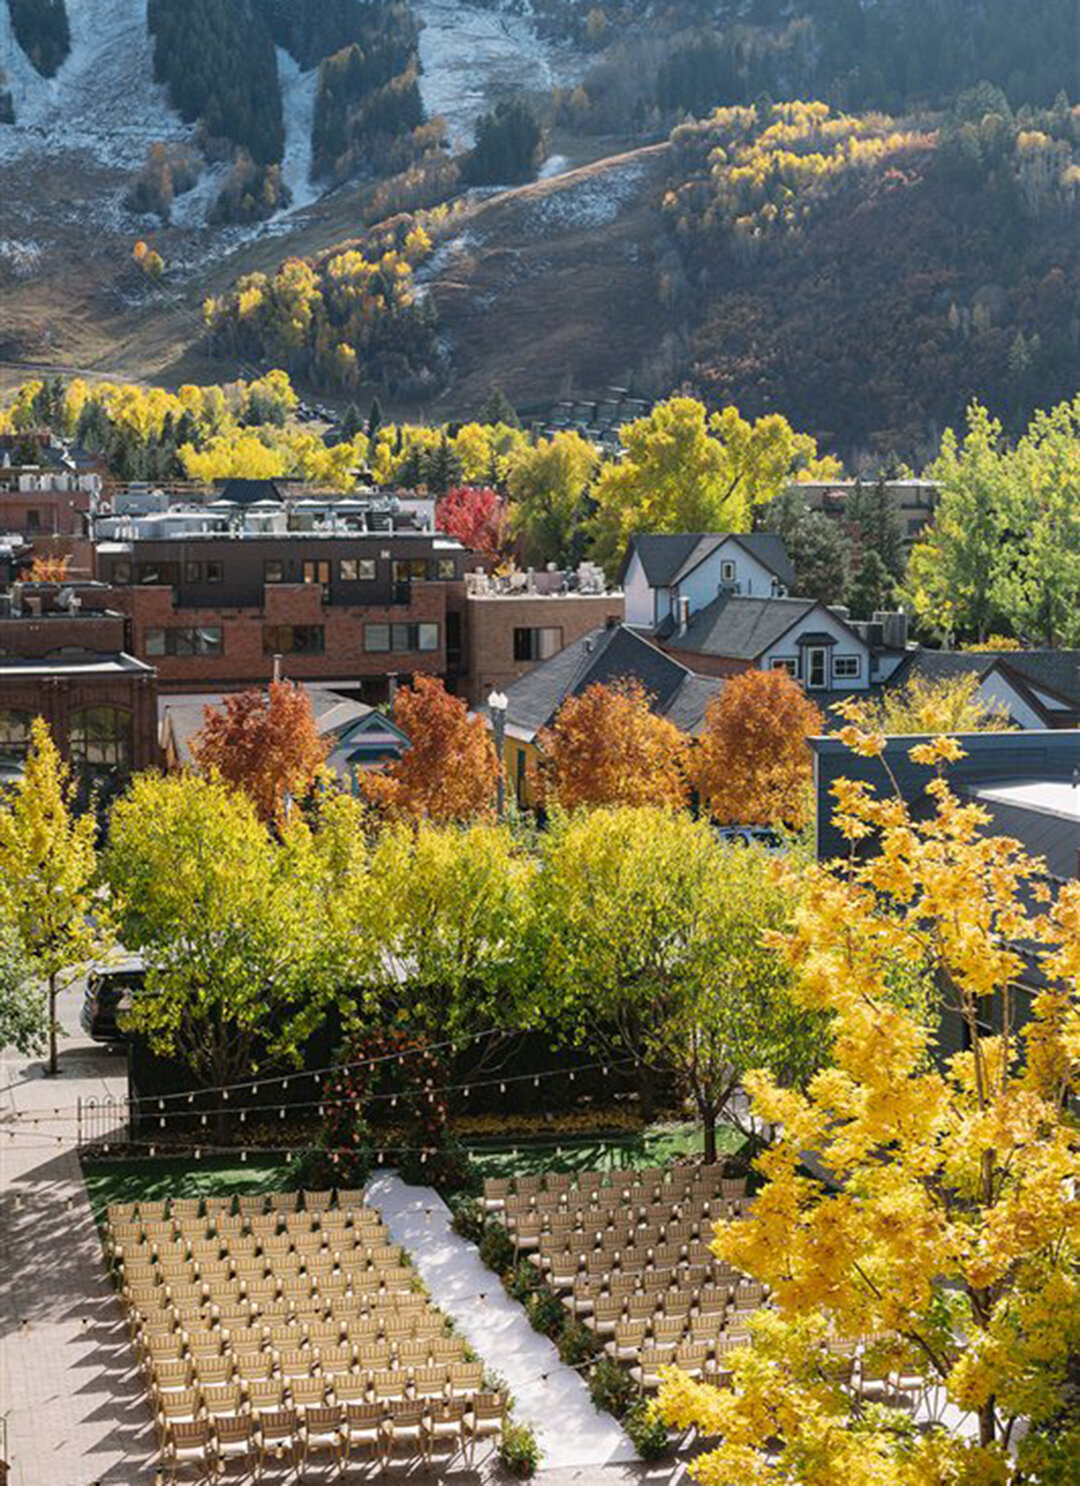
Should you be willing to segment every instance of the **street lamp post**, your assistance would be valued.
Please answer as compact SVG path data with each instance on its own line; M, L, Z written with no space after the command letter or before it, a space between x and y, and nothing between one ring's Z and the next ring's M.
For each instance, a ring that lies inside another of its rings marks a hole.
M488 698L488 706L492 720L497 758L497 816L502 819L505 809L505 792L504 747L508 700L505 694L493 689Z

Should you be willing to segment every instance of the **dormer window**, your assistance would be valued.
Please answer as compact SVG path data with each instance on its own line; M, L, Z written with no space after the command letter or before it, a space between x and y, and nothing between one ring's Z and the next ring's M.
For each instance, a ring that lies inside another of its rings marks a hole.
M720 565L720 572L721 582L726 583L733 583L736 579L736 563L732 560L723 560Z

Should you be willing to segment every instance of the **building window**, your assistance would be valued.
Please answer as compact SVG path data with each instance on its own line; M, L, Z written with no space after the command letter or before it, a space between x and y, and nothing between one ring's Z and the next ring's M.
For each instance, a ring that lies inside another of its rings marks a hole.
M176 586L180 580L180 566L178 562L153 562L147 561L138 563L137 571L139 584L144 585L167 586Z
M26 513L26 527L27 531L39 531L41 527L41 514L39 510L35 509L28 509Z
M439 625L433 622L399 623L390 625L377 623L365 625L364 648L367 653L386 653L429 652L436 651L439 646Z
M71 757L76 766L127 767L130 756L130 714L123 710L108 706L82 709L75 713L72 721L69 739Z
M813 689L824 689L828 683L828 650L824 647L810 647L808 654L808 670L807 687Z
M376 565L374 559L358 558L341 559L339 566L339 581L344 582L373 581L376 577Z
M513 657L515 661L522 662L539 661L552 657L562 649L562 627L516 627L513 634Z
M2 707L0 711L0 757L7 759L22 760L26 758L29 748L31 736L31 713Z
M857 656L838 656L834 658L833 667L834 679L858 679L861 674L861 657Z
M206 563L206 581L209 583L215 583L223 581L224 573L223 563L219 561L211 560Z
M189 584L197 584L202 581L203 573L203 568L201 563L197 561L187 561L185 564L185 582Z
M146 632L146 655L151 656L167 656L186 657L222 654L224 650L223 629L219 626L185 627L176 626L162 629L151 629Z
M449 581L455 579L457 575L455 558L441 558L437 560L436 569L436 575L439 580Z
M736 578L736 563L731 560L722 560L720 567L721 582L734 582Z
M776 657L771 662L771 670L777 671L780 670L785 671L793 677L797 678L799 671L798 659L795 657Z
M284 564L279 560L266 560L264 564L263 580L265 584L276 584L284 581Z
M422 558L415 559L399 559L393 561L393 581L398 582L403 582L411 580L425 580L428 575L428 567L426 559Z
M312 584L328 585L330 581L331 563L327 560L305 560L303 564L303 583Z
M324 653L325 638L323 626L309 625L280 625L263 627L263 654L320 655Z
M112 573L112 582L116 585L129 585L132 580L132 566L129 559L119 559L113 562Z

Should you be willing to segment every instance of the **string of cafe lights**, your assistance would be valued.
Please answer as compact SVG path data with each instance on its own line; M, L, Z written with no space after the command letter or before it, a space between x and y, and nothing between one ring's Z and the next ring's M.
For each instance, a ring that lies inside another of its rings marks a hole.
M466 1099L475 1091L497 1087L504 1094L509 1086L530 1083L538 1090L544 1080L564 1078L573 1083L579 1075L600 1070L606 1077L609 1072L635 1066L636 1058L599 1061L570 1068L565 1067L436 1085L421 1084L415 1091L376 1093L351 1101L346 1093L325 1095L316 1100L246 1106L236 1109L223 1104L209 1109L199 1108L196 1112L204 1126L212 1115L234 1114L244 1124L250 1115L267 1114L282 1118L300 1111L316 1110L321 1117L327 1108L353 1102L364 1103L383 1102L394 1108L400 1102L419 1101L433 1103L441 1096L460 1092ZM176 1116L187 1117L187 1107L177 1110L166 1110L167 1096L149 1096L142 1100L144 1116L158 1119L160 1128L167 1128L166 1121ZM13 1118L21 1125L49 1125L78 1122L79 1115L58 1112L54 1115L35 1113L16 1113ZM189 1096L188 1105L194 1106L194 1096ZM227 1089L221 1096L226 1099Z
M544 1079L565 1079L572 1084L580 1074L601 1072L606 1075L616 1068L634 1067L640 1061L635 1058L606 1058L606 1060L524 1073L499 1074L488 1079L465 1079L455 1083L422 1083L414 1091L364 1095L354 1103L385 1103L392 1107L418 1098L433 1103L442 1094L460 1094L467 1099L478 1089L498 1088L504 1095L510 1085L529 1082L538 1089ZM233 1089L251 1087L243 1082L239 1085L222 1085L202 1091L202 1095L219 1094L224 1103L210 1109L200 1106L196 1111L205 1121L212 1114L237 1114L243 1123L249 1114L276 1114L284 1120L284 1112L295 1113L299 1110L317 1110L321 1115L329 1105L350 1103L346 1092L325 1094L315 1100L303 1100L296 1103L246 1104L241 1110L226 1106ZM79 1107L69 1104L54 1108L51 1113L14 1113L12 1119L24 1125L53 1125L79 1121ZM163 1117L162 1124L173 1114L185 1114L195 1106L197 1095L187 1091L185 1109L171 1110L165 1108L175 1098L168 1094L152 1094L131 1103L141 1104L147 1116ZM291 1079L306 1079L308 1073L286 1075L282 1092ZM341 1065L342 1074L351 1065Z
M288 1088L290 1082L311 1079L318 1080L394 1061L403 1066L406 1060L449 1049L456 1051L475 1043L497 1036L510 1036L504 1028L490 1028L480 1032L449 1038L441 1042L423 1044L341 1064L329 1065L314 1070L295 1069L279 1074L258 1075L251 1079L185 1089L149 1097L153 1100L170 1102L185 1100L190 1104L199 1098L218 1093L226 1098L232 1093L246 1089L256 1092L263 1086ZM78 1111L76 1103L52 1106L51 1114L55 1116Z

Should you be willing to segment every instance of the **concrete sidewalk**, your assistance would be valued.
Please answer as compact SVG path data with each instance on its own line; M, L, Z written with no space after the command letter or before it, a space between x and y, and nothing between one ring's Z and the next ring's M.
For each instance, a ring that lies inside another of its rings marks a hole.
M77 1099L125 1093L125 1061L76 1034L60 1041L61 1077L44 1079L39 1060L26 1060L9 1048L0 1054L0 1415L5 1416L12 1486L153 1486L156 1454L151 1417L120 1309L103 1270L101 1251L75 1152L77 1135L74 1108ZM68 1028L76 1027L80 992L73 990L63 997L59 1017Z

